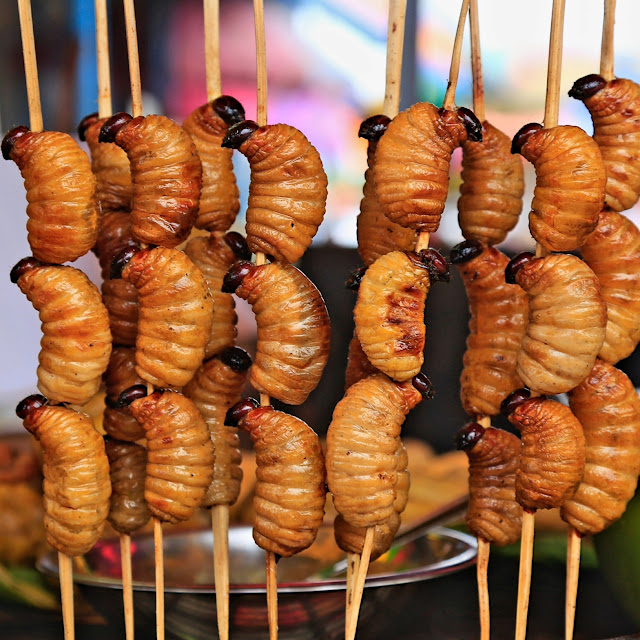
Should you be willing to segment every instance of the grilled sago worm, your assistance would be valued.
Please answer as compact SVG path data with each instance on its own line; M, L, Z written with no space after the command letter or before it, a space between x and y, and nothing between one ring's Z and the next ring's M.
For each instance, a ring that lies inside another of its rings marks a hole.
M288 404L301 405L318 384L327 361L329 353L331 327L327 310L320 292L304 274L290 264L277 262L256 266L248 262L240 262L233 266L225 278L223 291L233 292L250 304L254 312L257 326L257 340L255 360L250 372L250 382L255 389Z
M426 332L424 317L425 302L430 286L431 278L448 279L448 264L434 249L419 253L395 251L382 256L367 269L359 285L357 302L354 308L355 331L363 351L373 366L395 380L405 381L418 374L422 366Z
M230 128L223 142L224 147L236 148L248 159L251 171L246 222L247 241L252 252L262 252L278 261L295 262L300 259L311 243L325 214L327 191L327 179L319 153L301 132L293 127L283 124L266 125L262 127L251 121L244 121Z
M132 414L128 407L118 407L116 402L121 393L127 388L145 382L136 374L135 349L119 346L114 346L107 369L103 376L106 394L105 401L105 408L103 414L103 428L106 433L113 438L120 441L133 442L144 438L144 431Z
M475 240L486 246L501 243L515 226L522 209L522 198L524 191L524 181L522 161L517 155L511 154L511 140L503 133L485 120L482 124L482 142L467 140L462 145L462 183L460 189L461 196L458 201L458 221L464 237L468 240Z
M546 129L536 123L523 126L513 139L512 152L517 152L533 164L536 172L536 183L529 220L529 228L535 240L550 251L571 251L580 247L597 225L599 213L604 203L606 172L598 145L585 131L575 126L564 125Z
M136 371L141 378L157 387L182 387L192 378L204 358L204 349L210 336L213 310L213 304L205 278L200 271L184 253L175 249L157 247L152 249L127 248L114 259L113 277L121 276L137 288L139 296L139 316L136 343Z
M573 497L583 477L585 466L585 439L581 424L568 407L559 402L542 397L530 398L529 390L521 389L513 392L504 400L503 409L511 424L521 432L520 462L516 474L516 499L523 508L531 510L557 508Z
M111 485L112 489L108 519L112 527L119 533L128 535L142 528L151 517L144 498L144 491L146 475L147 453L146 448L131 442L122 442L106 436L104 440L106 453L109 461Z
M468 139L482 141L482 126L472 112L464 108L459 108L454 111L440 109L429 103L423 102L414 105L396 116L378 142L373 173L376 195L382 209L390 220L404 227L432 233L438 230L448 191L450 165L452 152Z
M70 266L43 265L33 258L27 257L18 262L11 271L11 281L16 283L38 312L42 325L41 350L38 357L38 389L52 401L83 405L98 391L102 375L107 368L112 348L108 314L97 289L84 273Z
M345 375L345 390L360 380L372 374L380 372L370 362L363 351L354 329L354 334L349 344L347 363Z
M238 347L230 347L203 363L193 378L184 388L184 395L192 400L202 415L209 429L215 452L215 459L212 482L207 490L202 506L208 507L216 505L233 505L237 500L240 490L243 475L239 445L238 428L224 424L227 411L241 399L251 361L250 355Z
M14 160L21 172L26 190L28 220L27 224L28 240L33 256L44 263L60 264L75 260L89 251L97 241L99 214L96 179L92 172L89 159L73 138L65 133L48 131L33 133L23 126L13 129L7 133L2 142L2 153L4 158Z
M373 170L378 139L384 132L390 120L385 116L374 116L364 121L360 127L359 136L368 140L367 159L368 168L365 173L365 180L359 214L357 218L357 238L358 252L365 265L369 266L379 257L394 250L411 251L416 244L416 234L414 230L406 228L391 221L384 213L378 202L375 193Z
M607 82L600 76L591 74L576 81L569 93L570 96L583 101L591 115L594 128L593 138L600 148L607 176L605 202L608 207L619 212L629 209L637 202L640 194L640 113L640 86L631 80L619 78L615 78Z
M253 533L254 540L260 548L283 557L289 557L309 547L314 541L323 519L326 494L324 456L317 434L302 420L279 411L270 406L259 407L254 399L247 399L235 405L230 411L227 422L237 424L251 436L256 454L256 481L253 505L255 511Z
M601 286L601 293L607 307L607 320L605 340L599 354L600 358L612 364L630 355L640 340L640 232L634 224L622 214L604 209L601 213L597 229L589 236L581 249L582 257L597 276Z
M515 281L529 294L529 322L517 356L517 373L524 384L533 391L551 395L566 392L578 385L591 370L604 341L607 316L605 303L601 295L600 285L596 276L586 263L573 255L553 254L543 258L529 259L530 255L522 254L513 259L506 269L512 274L516 265Z
M86 415L62 406L50 406L42 395L33 395L26 398L17 406L16 413L23 421L23 425L40 442L44 457L43 471L44 521L47 542L58 551L70 556L77 556L88 552L99 539L108 515L111 490L109 467L102 436L96 431L90 418Z
M189 136L177 123L166 117L157 115L141 116L132 119L128 114L119 113L108 119L102 126L99 136L99 142L114 142L127 153L130 163L133 193L131 207L132 234L138 242L166 247L174 247L186 240L193 226L197 214L202 186L202 166L194 144Z
M147 443L147 460L144 496L151 515L165 522L175 523L189 519L200 505L211 482L215 455L209 432L205 423L194 403L180 393L168 390L157 390L147 397L144 385L138 385L124 391L119 398L122 405L130 404L131 411L144 429Z
M232 150L220 146L230 126L245 119L243 106L233 97L224 95L197 108L187 117L182 126L185 131L189 134L195 145L202 163L203 177L203 184L195 226L200 229L223 232L229 229L233 223L240 208L239 192L233 171Z
M518 437L506 431L490 427L486 429L477 423L472 423L462 429L456 436L457 448L465 451L469 459L469 504L465 521L470 531L477 537L497 546L513 544L520 539L522 524L522 508L515 497L516 472L519 466L521 442Z
M466 290L470 312L469 329L463 361L460 395L464 410L472 417L499 415L500 404L511 391L523 385L516 371L516 360L528 321L528 305L526 293L517 285L506 283L504 273L510 259L493 247L483 248L478 241L466 241L452 248L450 261L457 266Z
M583 535L596 534L605 529L622 515L635 492L640 468L640 400L634 386L627 376L610 364L597 360L591 372L580 385L569 393L569 401L572 411L582 424L586 442L586 462L584 476L574 496L562 506L561 517Z

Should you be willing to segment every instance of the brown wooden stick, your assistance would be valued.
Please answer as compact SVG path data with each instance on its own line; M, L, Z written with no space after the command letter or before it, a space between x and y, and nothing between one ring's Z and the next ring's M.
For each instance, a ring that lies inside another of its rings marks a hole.
M134 636L134 620L133 597L132 579L131 556L131 540L129 535L125 534L120 534L120 547L122 574L123 598L125 625L125 636L126 640L133 640Z
M385 92L382 113L393 119L398 114L400 99L402 63L406 13L407 0L390 0L388 22Z
M219 0L204 0L204 35L207 101L210 102L221 95L220 49L219 12Z
M346 637L353 609L353 601L355 585L360 559L360 555L356 553L348 552L347 557L346 590L345 623L345 637Z
M218 632L220 640L228 640L229 636L229 548L228 543L229 505L214 505L211 509L214 558L214 573Z
M535 513L525 509L523 513L521 545L517 606L515 640L525 640L526 635L527 619L529 601L533 550Z
M132 114L134 118L143 115L142 94L141 88L140 69L138 46L137 32L134 3L134 0L124 0L125 23L129 66L132 104Z
M614 29L616 0L605 0L604 7L604 15L601 48L600 75L607 81L611 81L614 77Z
M455 93L458 79L463 38L466 19L469 9L469 0L463 0L462 3L458 24L455 37L450 68L448 84L442 107L449 110L453 108L455 103Z
M264 21L264 13L263 0L254 0L253 4L254 8L256 56L257 90L257 125L262 126L267 124L267 84L266 51Z
M156 636L157 640L164 640L165 636L164 603L164 573L163 550L163 543L162 524L159 519L153 518L154 549L155 559L155 575L156 597Z
M269 640L277 640L278 636L278 615L277 592L277 569L275 555L273 552L266 551L266 580L267 602L269 630Z
M18 5L26 83L30 126L31 131L36 132L43 131L43 121L40 96L32 16L31 5L30 0L18 0Z
M473 97L473 110L480 122L484 122L485 118L485 101L481 54L481 50L479 32L479 24L477 0L470 0L469 10L469 14L471 41L471 55L472 75Z
M95 0L95 17L97 60L98 88L98 114L99 118L104 118L112 115L112 103L110 73L109 44L107 9L107 4L106 0Z
M553 4L550 36L547 81L547 90L545 103L544 124L544 128L552 128L558 125L561 71L562 62L563 32L565 0L553 0Z
M575 528L569 527L568 531L567 548L567 565L566 588L565 613L565 640L572 640L574 629L580 563L581 541L582 537Z
M60 582L64 636L64 640L74 640L75 636L74 619L73 575L72 562L71 557L61 552L58 552L59 574Z
M356 632L358 617L367 574L370 561L371 552L374 539L374 527L369 527L366 531L361 558L358 566L353 596L351 615L348 624L345 640L354 640Z
M482 538L478 538L477 573L478 595L479 602L480 632L481 640L490 640L490 608L488 586L488 575L487 577L490 549L490 543Z

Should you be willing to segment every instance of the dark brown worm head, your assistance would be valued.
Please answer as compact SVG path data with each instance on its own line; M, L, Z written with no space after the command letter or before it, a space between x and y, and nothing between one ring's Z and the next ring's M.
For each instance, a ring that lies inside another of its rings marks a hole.
M505 416L509 415L516 409L527 401L531 399L531 393L529 389L525 388L517 389L510 393L502 402L500 406L500 413Z
M127 407L134 401L147 396L147 387L143 384L136 384L124 390L119 396L115 403L115 408L122 408Z
M99 142L106 143L114 143L116 139L116 135L123 126L133 119L132 116L124 112L119 112L107 119L102 126L98 138Z
M484 248L480 242L475 240L466 240L452 247L450 254L450 260L452 264L460 264L468 262L481 255L484 249Z
M86 140L86 130L92 125L99 120L99 114L96 112L84 116L78 125L77 130L78 136L82 142Z
M465 426L456 434L455 439L456 448L459 450L470 451L477 444L484 434L485 430L479 423L474 422Z
M110 266L110 279L120 279L122 276L122 271L126 265L135 255L141 251L140 247L133 245L126 247L117 253L115 255Z
M16 407L16 413L19 418L25 420L31 412L48 404L47 398L40 394L33 394L23 399Z
M237 99L231 96L223 95L213 100L211 104L213 109L222 120L229 126L236 124L245 120L245 112L243 107Z
M245 261L249 261L251 258L251 252L245 237L239 233L234 231L232 231L225 234L224 239L227 244L238 258ZM212 240L215 236L211 236Z
M425 400L433 399L435 395L435 389L432 383L425 373L421 372L412 378L412 384L420 393Z
M12 129L6 133L2 140L1 147L2 155L5 160L9 160L11 152L17 140L21 137L30 132L29 127L21 125Z
M474 113L469 109L464 107L460 107L456 110L458 117L463 124L467 132L468 139L473 142L482 142L483 138L482 129L482 124Z
M252 358L246 351L241 348L235 346L233 347L229 347L220 352L218 356L221 361L230 368L237 373L242 373L248 370L252 364Z
M354 291L358 291L362 280L366 272L367 267L360 267L352 272L345 283L345 288Z
M234 405L228 410L225 416L224 424L228 426L237 426L240 421L249 413L260 406L257 400L253 398L245 398Z
M511 154L520 154L522 147L534 133L543 129L543 125L538 123L530 123L523 126L515 135L512 142L511 150Z
M450 278L450 274L449 263L436 249L430 248L421 250L418 255L409 251L407 254L414 263L427 269L431 282L449 282Z
M366 119L361 123L358 134L358 137L371 141L377 140L383 135L392 119L384 115L375 115Z
M256 122L248 120L243 121L235 124L229 128L221 144L222 147L237 149L260 128Z
M225 293L234 293L247 275L248 275L256 268L254 264L248 261L243 260L231 266L229 270L224 277L221 291Z
M525 264L536 258L535 254L530 252L522 252L512 258L505 269L505 281L510 284L516 284L516 274Z
M568 93L568 96L579 100L584 100L594 95L604 88L607 84L606 80L601 76L597 74L589 74L575 81Z
M16 284L21 276L27 272L43 265L35 257L30 256L22 259L11 269L10 275L10 279L12 283Z

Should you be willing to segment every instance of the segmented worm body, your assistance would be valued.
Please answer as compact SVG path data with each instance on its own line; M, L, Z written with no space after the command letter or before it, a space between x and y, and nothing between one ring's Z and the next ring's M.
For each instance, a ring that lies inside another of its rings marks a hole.
M347 364L345 375L345 390L360 380L374 373L379 372L370 362L364 352L354 330L354 334L349 344Z

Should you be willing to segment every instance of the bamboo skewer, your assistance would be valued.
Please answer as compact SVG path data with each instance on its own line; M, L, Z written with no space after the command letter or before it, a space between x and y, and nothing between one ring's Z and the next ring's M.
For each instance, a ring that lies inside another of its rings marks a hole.
M125 23L127 43L132 103L132 115L134 118L143 115L141 84L137 32L134 3L134 0L124 0Z
M605 0L604 7L604 14L602 40L601 48L600 75L608 82L614 78L614 29L616 0Z
M106 0L95 0L95 17L97 60L98 88L98 117L103 118L113 116L112 107L112 101L110 77L110 65L107 10L107 4Z
M349 621L349 626L345 636L345 640L354 640L356 632L358 617L370 559L374 538L374 527L369 527L366 531L362 553L357 570L353 598L351 614Z
M347 555L346 591L345 625L345 638L347 630L346 626L350 618L353 605L353 600L356 575L357 575L360 559L360 554L349 552Z
M64 640L74 640L75 636L74 619L73 577L72 560L69 555L59 552L58 556L60 580L63 622L64 630Z
M469 18L470 28L471 50L472 82L473 100L473 110L478 119L482 123L485 119L485 100L480 40L479 35L479 22L477 0L471 0L469 6Z
M567 566L566 587L565 610L565 640L571 640L573 636L575 618L580 562L581 541L582 537L574 527L568 527L567 550Z
M123 597L125 624L125 636L126 640L133 640L134 636L134 620L133 599L132 578L131 555L131 539L129 535L125 534L120 534L120 544L123 591Z
M35 46L31 5L30 0L18 0L18 5L26 83L30 126L31 131L35 132L39 132L43 131L43 121L41 105Z
M214 505L211 511L214 558L214 578L216 597L217 625L220 640L227 640L229 636L229 551L228 538L229 516L229 505Z
M164 640L165 635L164 612L164 573L163 550L163 541L162 524L160 520L154 517L153 522L154 548L155 572L156 600L156 636L157 640Z
M207 102L210 102L217 98L221 95L220 44L219 17L219 0L204 0L204 29L205 59Z
M526 636L526 629L530 590L535 518L535 512L525 509L523 511L521 546L518 586L518 596L516 618L516 640L524 640Z

